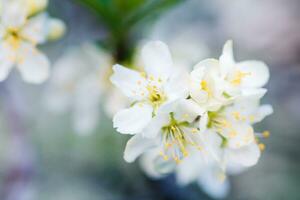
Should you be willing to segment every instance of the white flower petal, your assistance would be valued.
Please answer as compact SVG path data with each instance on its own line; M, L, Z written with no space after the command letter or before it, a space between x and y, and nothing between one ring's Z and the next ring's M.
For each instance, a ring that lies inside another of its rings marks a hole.
M177 110L173 110L175 119L182 122L183 121L192 122L199 116L203 114L204 114L205 111L206 110L201 107L194 101L190 99L181 99L178 101L178 105L176 109Z
M202 106L208 108L206 109L214 110L219 108L221 104L222 103L218 100L222 93L222 87L221 85L217 85L217 80L220 79L219 74L219 63L217 60L213 59L207 59L205 60L200 62L196 65L194 70L191 72L190 93L191 97L198 103ZM204 87L203 84L207 88L202 88Z
M155 161L157 158L159 154L159 149L155 149L147 152L139 159L139 163L142 169L146 174L149 177L153 179L158 179L165 175L161 173L160 173L158 169L157 168Z
M1 1L2 5L1 16L1 22L5 27L10 28L20 28L25 23L27 15L27 10L26 5L24 1L14 0L8 0L10 1L4 0L6 1Z
M202 61L201 61L194 66L194 72L192 72L192 76L196 77L196 75L201 75L203 73L206 71L210 72L214 71L212 72L217 72L217 71L219 67L219 61L215 59L209 58L210 59L206 59ZM199 76L200 81L202 78L203 77ZM202 72L200 71L196 71L198 70L202 70Z
M242 147L250 144L254 142L255 138L254 133L252 126L246 123L242 123L240 122L234 123L233 121L232 126L232 127L228 129L224 129L224 130L221 134L228 139L228 147L235 149L238 149Z
M270 74L269 75L269 70L266 64L262 62L258 61L245 61L236 64L237 69L246 74L246 76L242 78L241 85L241 86L246 87L261 87L265 85L268 82Z
M228 179L223 177L222 172L219 172L212 169L208 169L205 173L202 173L202 176L198 179L198 183L205 192L210 196L216 199L221 199L225 198L228 194L230 189L230 184Z
M120 111L114 116L113 121L114 127L117 128L117 131L124 134L135 134L139 133L150 123L152 116L153 109L151 105L139 103L128 109L124 109Z
M47 24L49 19L48 20L48 16L46 13L42 13L29 19L21 31L22 38L23 38L33 43L34 44L39 44L45 42L48 32L48 28Z
M234 67L235 63L233 55L233 44L232 40L230 40L226 42L223 48L222 56L221 54L219 61L220 59L220 68L222 76L224 76L231 71L232 68Z
M30 83L38 84L43 82L48 78L50 65L48 58L34 47L31 45L24 43L21 46L19 53L18 62L19 60L18 66L17 66L24 80Z
M112 83L122 91L126 96L131 98L135 100L140 100L146 97L148 92L146 88L147 84L146 79L138 72L127 68L117 64L113 66L113 70L114 72L110 79Z
M236 149L228 150L227 154L228 158L228 162L231 162L239 164L243 166L248 167L255 165L257 163L260 156L260 150L258 146L254 141L252 144L246 146L239 149Z
M262 121L265 117L272 114L273 112L273 107L270 105L263 105L259 107L255 115L254 123Z
M47 39L50 40L55 40L60 38L65 34L67 27L66 29L66 24L61 20L53 18L51 18L48 23L48 28ZM97 56L100 57L102 56Z
M142 56L145 68L145 72L146 71L148 75L152 75L155 77L159 77L163 79L167 79L171 74L173 64L171 55L167 45L160 41L153 41L155 42L150 42L145 45L142 50Z
M110 118L114 118L112 117L120 110L125 108L129 106L128 104L129 104L128 100L120 91L115 88L113 88L112 91L109 92L109 94L107 94L105 101L105 107L104 107L106 115Z
M260 88L246 88L248 89L243 89L242 92L241 96L236 100L246 100L248 101L253 100L257 100L261 98L266 94L267 90L268 89Z
M189 90L188 85L189 77L187 73L183 72L175 72L166 83L164 86L165 93L168 95L168 101L173 101L179 98L186 98L189 94Z
M28 7L28 14L31 15L35 14L43 10L47 7L48 3L48 0L26 0L26 3Z
M196 154L194 154L185 158L182 163L179 164L181 165L178 165L176 173L176 179L179 185L183 186L193 182L196 181L200 174L203 173L203 168L206 167L206 163L204 162L202 158L202 154L198 152L192 152Z
M142 132L142 135L147 138L155 138L161 131L162 127L168 124L170 120L169 117L169 113L159 113L154 117L153 117L150 123L145 128Z
M2 40L5 35L6 31L4 26L2 25L4 24L0 24L0 39ZM0 9L1 11L1 7L0 5Z
M144 138L141 134L136 134L138 135L134 135L127 143L124 153L124 159L128 162L134 162L136 158L148 150L156 146L156 141L157 140Z
M199 127L201 132L203 132L207 130L208 120L209 120L207 112L206 112L202 115L201 115L199 123Z

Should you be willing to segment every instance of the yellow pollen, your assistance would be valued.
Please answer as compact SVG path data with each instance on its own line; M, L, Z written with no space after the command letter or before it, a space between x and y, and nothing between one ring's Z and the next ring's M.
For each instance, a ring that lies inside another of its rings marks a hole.
M149 79L152 81L156 80L155 79L154 76L150 75Z
M224 119L225 120L221 120L220 122L221 126L226 127L230 127L231 125L228 121Z
M194 128L190 131L195 134L196 133L199 131L195 128Z
M266 150L265 149L265 144L261 143L259 144L258 145L259 149L262 151Z
M160 89L156 87L158 86L148 85L147 88L149 96L150 97L148 97L151 102L152 103L156 106L158 106L166 100L166 97L165 97L163 92L159 90Z
M237 120L241 120L241 116L239 112L235 111L236 112L232 112L233 117Z
M140 75L145 78L147 77L145 72L140 72Z
M208 86L208 85L207 81L203 80L202 79L200 86L201 84L201 89L207 92L208 94L208 96L212 96L212 93L209 87Z
M241 84L242 79L247 76L252 74L250 72L244 73L246 72L237 71L234 76L232 80L230 82L234 85L236 86Z
M162 158L166 161L170 158L162 152L159 152L159 155L163 157Z
M270 136L270 132L268 131L263 131L262 134L264 138L268 138Z
M254 122L255 120L255 116L254 115L250 115L249 118L250 122Z
M229 136L230 137L232 138L237 136L237 132L235 130L231 130L233 131L230 131Z
M20 45L20 38L16 36L10 36L7 40L7 41L11 46L14 50L18 49Z
M181 161L177 156L173 156L173 158L176 163L176 164L180 164L181 162Z

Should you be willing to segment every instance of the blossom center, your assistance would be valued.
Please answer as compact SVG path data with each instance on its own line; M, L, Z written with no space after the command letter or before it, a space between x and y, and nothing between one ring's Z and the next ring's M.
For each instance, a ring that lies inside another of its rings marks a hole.
M202 90L203 90L209 94L207 95L211 97L212 96L212 92L211 89L210 89L208 84L207 81L203 80L202 80L200 84Z
M251 75L251 73L249 72L243 72L238 70L238 71L235 72L233 76L233 77L230 82L234 85L236 86L240 85L243 78L249 75Z
M199 150L203 150L201 146L195 142L191 134L195 134L199 133L198 129L194 128L188 128L188 123L183 121L184 122L179 122L175 120L173 115L171 112L170 117L170 121L169 125L165 126L162 128L163 132L163 149L160 153L160 156L162 156L164 160L169 160L170 158L173 159L178 165L182 160L182 159L188 156L189 154L187 147L190 145L195 147Z
M167 98L163 91L160 89L155 85L148 85L147 88L149 95L148 94L149 101L155 106L153 107L157 107L159 106L164 102L168 99Z
M18 30L14 29L8 29L5 37L7 42L9 43L11 47L15 50L19 48L21 41L22 40Z

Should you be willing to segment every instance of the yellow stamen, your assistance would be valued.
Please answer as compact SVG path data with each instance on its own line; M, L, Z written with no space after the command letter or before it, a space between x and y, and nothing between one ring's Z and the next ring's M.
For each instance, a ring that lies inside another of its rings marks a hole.
M263 131L262 134L264 138L268 138L270 136L270 132L268 131Z
M239 112L235 111L236 112L232 112L233 117L237 120L241 120L241 116Z
M201 89L207 92L208 94L208 96L212 96L212 92L208 86L208 85L207 81L203 80L202 79L200 86L201 84Z
M265 144L261 143L259 144L258 145L259 149L262 151L266 150L265 149Z
M230 81L232 84L238 86L236 85L240 85L243 78L249 75L251 75L251 73L249 72L246 73L246 72L237 71L234 76L232 80Z

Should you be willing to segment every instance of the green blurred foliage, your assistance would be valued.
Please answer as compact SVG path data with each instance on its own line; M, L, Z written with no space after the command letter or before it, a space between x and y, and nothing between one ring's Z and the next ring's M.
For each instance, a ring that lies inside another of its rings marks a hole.
M114 57L117 62L130 62L134 53L134 50L138 40L141 38L142 33L148 29L150 24L162 14L169 9L183 1L184 0L76 0L90 9L97 16L106 27L109 33L108 37L102 41L98 41L102 46L106 48L113 53Z

